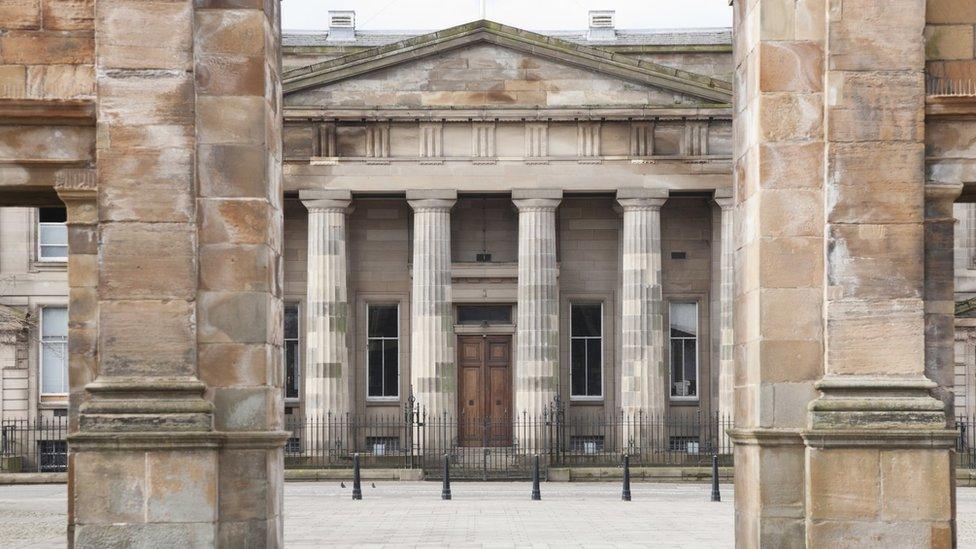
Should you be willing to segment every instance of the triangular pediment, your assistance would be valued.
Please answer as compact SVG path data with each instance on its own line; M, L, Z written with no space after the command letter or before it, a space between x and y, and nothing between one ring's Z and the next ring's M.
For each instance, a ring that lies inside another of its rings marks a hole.
M356 80L379 91L397 90L403 93L441 91L445 94L428 99L448 106L456 100L477 102L477 92L485 93L486 103L505 102L511 97L532 97L531 92L549 90L563 104L609 104L615 98L626 98L626 102L643 102L641 91L647 94L646 104L672 104L729 105L732 97L731 85L727 82L496 23L483 20L351 54L332 60L288 71L282 77L288 104L308 104L315 101L313 90L328 93L356 92ZM593 94L586 95L584 82L598 80Z

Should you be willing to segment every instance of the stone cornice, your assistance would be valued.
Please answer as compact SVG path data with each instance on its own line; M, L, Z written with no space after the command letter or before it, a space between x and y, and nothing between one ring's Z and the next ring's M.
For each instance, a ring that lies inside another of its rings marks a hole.
M94 101L86 100L35 100L23 99L21 100L5 100L0 103L0 125L14 124L21 125L79 125L90 126L95 124L96 115Z
M931 95L926 97L925 113L928 120L944 118L949 119L976 119L976 95L941 96Z
M283 75L283 90L286 94L347 79L366 73L471 44L484 42L513 49L632 81L696 97L714 103L730 105L732 100L732 86L728 82L587 46L485 20L470 23L350 54L331 60L287 71Z
M437 121L458 122L481 121L564 121L593 120L622 121L638 119L677 120L732 120L732 109L726 106L664 107L602 106L598 107L574 106L539 108L509 107L474 108L354 108L334 108L311 105L305 106L285 106L284 113L285 123L344 120L354 121Z

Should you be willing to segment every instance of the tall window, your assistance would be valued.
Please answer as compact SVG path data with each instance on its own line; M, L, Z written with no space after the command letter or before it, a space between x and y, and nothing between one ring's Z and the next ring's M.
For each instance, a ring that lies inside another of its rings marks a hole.
M671 302L669 306L669 320L670 326L669 335L670 347L671 397L677 400L686 399L693 400L698 398L698 304L693 302Z
M40 318L40 352L41 390L41 395L64 395L68 393L68 377L67 336L68 316L67 307L42 307Z
M66 208L50 207L48 208L40 208L38 214L39 223L38 228L38 260L43 261L66 261L68 256L67 241Z
M284 342L285 382L285 398L299 398L300 390L300 377L301 373L300 358L299 315L299 308L297 304L285 304L284 309Z
M367 345L368 349L367 358L367 385L369 398L397 398L399 394L399 328L398 305L367 305Z
M602 304L575 304L571 304L571 345L570 349L571 371L571 397L580 398L598 398L602 396Z

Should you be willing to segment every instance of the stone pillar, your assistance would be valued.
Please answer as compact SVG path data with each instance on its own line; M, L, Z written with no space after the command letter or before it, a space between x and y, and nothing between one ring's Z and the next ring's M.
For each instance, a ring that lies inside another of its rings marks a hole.
M306 357L304 371L304 413L306 417L320 420L329 414L344 421L350 411L349 385L350 379L347 336L348 320L346 229L346 219L351 201L351 193L347 191L302 190L299 197L308 210L308 239L306 325Z
M955 401L953 388L955 380L955 307L954 289L955 268L955 218L953 212L953 202L962 192L962 184L942 184L929 182L925 186L925 269L924 273L925 325L925 376L938 384L933 393L944 403L949 427L954 424Z
M513 200L519 212L516 356L514 367L515 397L515 411L517 415L526 414L531 418L539 417L553 403L558 391L559 361L557 264L556 266L556 210L562 198L561 190L518 190L513 192Z
M713 310L713 314L718 316L714 340L717 344L717 362L712 365L718 368L718 412L720 421L729 425L734 421L733 387L734 383L734 370L733 353L734 349L733 332L734 270L733 266L734 256L733 214L734 199L730 196L716 196L714 200L721 209L720 226L720 243L712 243L719 246L719 263L711 267L718 272L718 289L717 310Z
M451 272L451 210L456 200L456 191L407 191L407 199L414 212L412 269L410 377L412 394L429 415L455 418L457 411L456 402L457 382Z
M623 189L617 191L617 199L623 211L621 332L622 338L621 408L628 419L643 418L646 425L663 421L668 409L669 390L668 385L669 376L664 363L664 326L662 280L661 234L661 208L667 199L667 190ZM642 422L627 421L621 440L631 447L639 448L649 443L636 429ZM650 429L663 434L664 430Z
M741 548L804 546L805 532L804 445L801 433L807 421L806 405L817 395L813 384L822 377L823 360L824 238L824 165L823 120L825 75L823 57L827 2L797 2L793 0L734 1L734 60L736 71L733 115L735 120L733 158L735 278L733 311L735 372L733 378L736 545Z
M134 546L282 546L283 416L281 366L281 110L278 3L165 2L147 3L103 0L96 3L97 219L78 211L71 224L69 250L87 250L98 261L69 259L71 296L69 339L71 415L78 420L69 437L70 543L77 547ZM97 267L97 297L87 273ZM97 318L95 353L88 338Z

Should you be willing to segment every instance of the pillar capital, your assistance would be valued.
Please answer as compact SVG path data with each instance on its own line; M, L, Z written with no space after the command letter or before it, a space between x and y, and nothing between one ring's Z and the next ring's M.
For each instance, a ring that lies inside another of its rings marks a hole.
M531 209L538 210L553 210L558 207L562 199L562 190L558 189L517 189L512 192L512 200L516 207L521 211L527 211Z
M716 189L713 196L715 203L720 206L722 210L727 210L732 208L735 203L732 188L724 188L722 189Z
M446 210L450 210L456 202L457 198L457 191L450 189L422 189L420 190L406 190L406 198L408 203L415 212L423 210L427 211Z
M346 213L351 213L350 207L352 200L351 191L345 190L334 190L304 189L299 191L299 198L309 211L340 211Z

